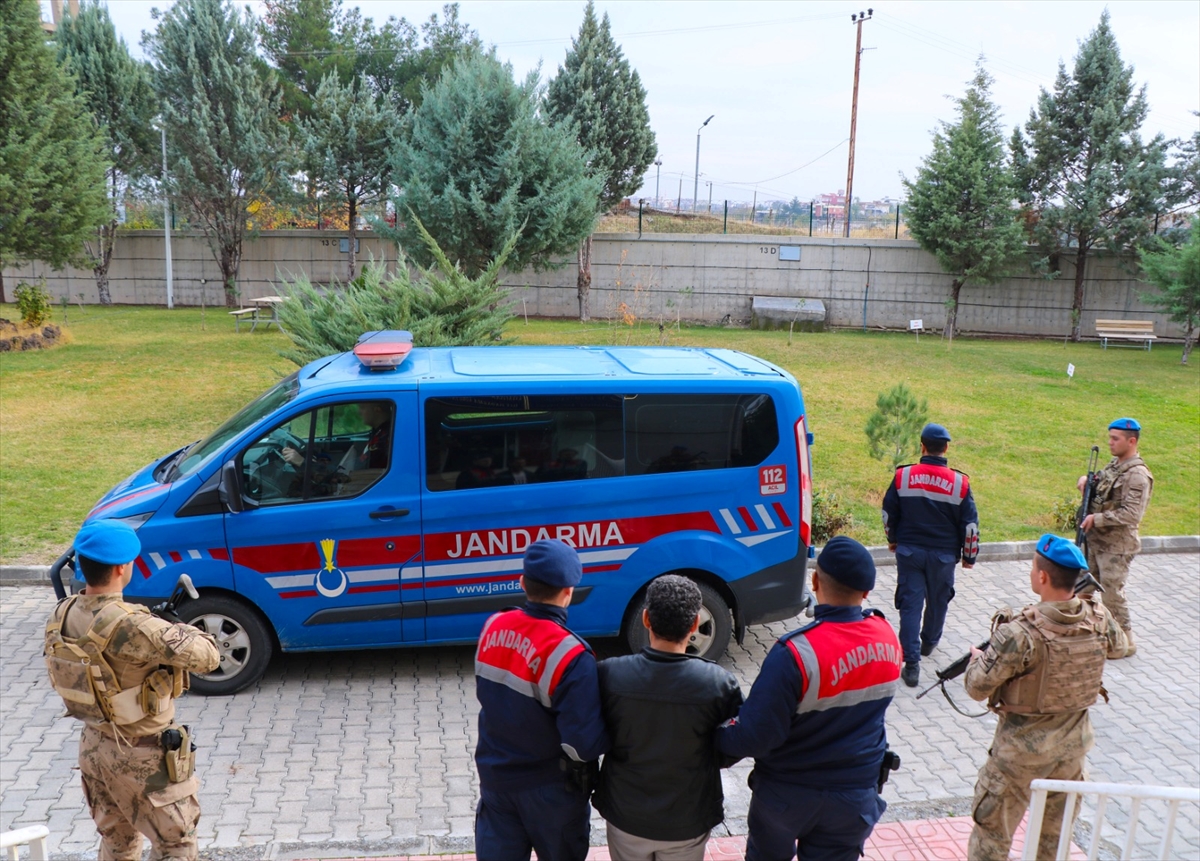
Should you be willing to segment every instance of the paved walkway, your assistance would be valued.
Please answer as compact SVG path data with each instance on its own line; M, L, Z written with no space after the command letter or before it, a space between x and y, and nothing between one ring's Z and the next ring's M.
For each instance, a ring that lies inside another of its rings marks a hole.
M231 698L184 697L179 718L197 729L202 793L201 846L210 858L283 859L470 853L477 780L473 764L476 712L470 647L441 648L292 655L277 659L259 685ZM1135 657L1110 664L1105 673L1113 704L1092 709L1098 743L1089 758L1090 777L1114 782L1198 786L1200 778L1200 554L1142 556L1133 567L1130 588L1140 651ZM75 764L78 724L58 717L62 707L45 678L40 634L54 597L47 587L0 587L0 830L40 823L49 825L54 858L95 857L97 841L85 809ZM993 733L994 719L967 720L953 713L939 695L916 701L914 690L903 688L889 712L889 739L904 761L883 794L891 806L886 820L935 820L967 815L975 778ZM923 681L984 636L994 607L1028 601L1028 563L996 562L961 573L943 645L924 665ZM772 641L797 622L751 628L743 646L732 645L723 663L749 687ZM750 763L742 763L725 773L727 834L745 835ZM1175 857L1200 857L1200 813L1185 808L1180 814ZM1143 811L1139 858L1149 855L1166 813L1151 806ZM894 619L886 600L894 590L895 568L881 568L877 604ZM1109 818L1123 826L1128 808L1109 804ZM592 838L603 841L603 822L595 819ZM614 642L597 642L601 654L616 650ZM969 702L956 686L954 695L964 707Z

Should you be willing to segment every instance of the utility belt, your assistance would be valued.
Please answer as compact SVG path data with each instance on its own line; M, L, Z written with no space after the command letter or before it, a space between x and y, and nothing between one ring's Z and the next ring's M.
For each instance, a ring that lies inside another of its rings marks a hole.
M159 733L145 736L128 737L120 734L118 729L114 734L89 724L88 728L121 746L140 748L162 748L169 779L171 783L179 783L189 779L194 773L196 747L189 727L185 725L171 726Z

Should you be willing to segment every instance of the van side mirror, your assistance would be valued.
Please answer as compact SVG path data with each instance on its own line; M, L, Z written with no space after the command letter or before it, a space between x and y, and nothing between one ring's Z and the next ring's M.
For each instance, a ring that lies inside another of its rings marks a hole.
M230 460L223 465L220 472L221 478L218 490L219 499L228 511L232 513L240 513L248 508L252 509L258 507L257 502L245 498L242 492L240 474L236 460Z

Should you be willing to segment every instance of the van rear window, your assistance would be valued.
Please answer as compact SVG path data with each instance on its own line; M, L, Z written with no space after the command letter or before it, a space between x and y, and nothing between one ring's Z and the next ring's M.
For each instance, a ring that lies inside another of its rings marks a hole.
M695 394L637 395L512 395L430 399L425 406L427 488L441 491L758 465L767 458L780 442L774 401L766 394L699 395Z

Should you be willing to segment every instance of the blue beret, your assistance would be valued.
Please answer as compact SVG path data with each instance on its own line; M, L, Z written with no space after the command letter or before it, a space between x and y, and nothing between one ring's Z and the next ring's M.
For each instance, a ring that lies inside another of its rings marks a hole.
M535 542L526 550L523 563L523 572L526 577L549 585L564 588L578 586L582 577L582 566L577 551L559 539L544 539Z
M1039 539L1037 545L1037 554L1064 568L1073 569L1085 569L1089 567L1087 561L1081 550L1070 540L1050 534L1044 534Z
M876 569L871 553L860 543L845 536L837 536L828 541L817 558L817 565L820 570L842 584L854 590L870 591L875 587Z
M1124 417L1114 420L1107 428L1111 430L1114 429L1123 431L1140 432L1141 428L1140 424L1133 418Z
M123 565L136 559L141 551L140 541L134 529L126 522L110 519L88 521L78 533L74 541L74 549L78 554L105 565Z
M951 437L945 427L939 424L933 423L929 423L923 429L920 436L922 440L938 441L947 443L951 441Z

